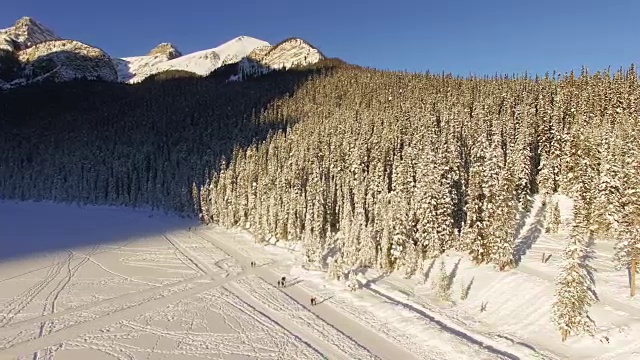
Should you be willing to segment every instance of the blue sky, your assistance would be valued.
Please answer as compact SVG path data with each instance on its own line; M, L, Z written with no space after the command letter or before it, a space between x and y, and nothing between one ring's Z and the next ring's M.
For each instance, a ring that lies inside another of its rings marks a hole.
M640 0L601 1L549 0L381 1L344 1L328 0L306 1L214 1L177 0L169 1L127 0L92 1L84 0L21 0L4 3L0 12L0 28L10 26L20 16L31 16L51 28L61 37L76 39L101 48L113 56L131 56L144 54L160 42L171 42L184 53L210 48L239 35L248 35L274 43L292 36L301 37L318 47L328 56L341 58L351 63L385 69L440 72L444 71L456 74L535 73L557 70L564 72L584 65L593 70L640 64Z

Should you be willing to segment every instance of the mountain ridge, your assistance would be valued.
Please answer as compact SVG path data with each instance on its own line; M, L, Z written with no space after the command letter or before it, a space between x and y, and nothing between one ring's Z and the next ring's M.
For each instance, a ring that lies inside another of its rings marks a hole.
M0 38L4 38L5 45L5 49L8 48L7 43L13 42L13 45L10 51L17 51L22 50L48 40L60 40L61 38L54 33L54 32L31 17L26 16L17 20L11 28L0 29ZM14 41L7 41L7 39L12 40Z
M120 82L131 84L139 83L150 76L169 71L187 72L199 76L207 76L224 67L226 73L230 64L235 72L229 76L229 80L241 80L250 76L256 76L278 69L285 69L299 65L309 65L326 58L320 51L305 40L298 38L288 38L272 46L266 41L243 34L215 47L184 54L172 43L164 42L159 44L144 55L116 58L99 48L73 39L65 39L33 18L26 16L17 20L13 26L0 30L0 89L8 89L29 84L35 81L46 81L65 82L80 79ZM55 52L61 52L60 56L51 56ZM33 77L35 67L39 75ZM74 64L66 64L69 60ZM252 53L254 58L249 60Z

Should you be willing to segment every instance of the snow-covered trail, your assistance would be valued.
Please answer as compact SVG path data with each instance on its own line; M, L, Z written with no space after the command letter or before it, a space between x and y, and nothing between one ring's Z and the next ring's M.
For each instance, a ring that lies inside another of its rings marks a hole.
M271 308L253 297L253 294L236 285L233 284L225 288L239 297L259 311L264 314L284 328L290 331L305 341L311 347L318 352L331 359L339 359L350 360L344 354L333 346L324 341L322 337L317 336L303 327L298 326L290 320L288 316ZM368 358L372 358L370 355Z
M357 344L361 345L377 356L384 359L416 359L416 357L405 349L400 347L378 334L365 327L358 322L342 314L332 307L320 305L314 307L308 306L307 310L319 317L350 338ZM276 288L274 284L282 275L275 272L271 267L274 264L259 266L254 268L257 274L261 276L264 281L269 282L275 291L282 291L301 306L300 304L308 304L312 294L309 293L302 288L294 285L283 288ZM197 230L194 232L208 240L240 262L243 266L248 267L253 259L251 259L227 243L221 240L210 232L205 232ZM248 294L251 288L243 287L245 294ZM251 296L256 296L255 288L251 290ZM229 289L237 289L242 287L234 286Z
M338 300L337 293L327 290L314 290L298 278L299 285L273 289L282 291L301 304L308 304L311 296L315 294L323 305L307 308L379 356L386 359L447 359L452 357L470 359L526 359L529 355L536 356L530 351L526 351L521 347L506 347L476 332L470 332L460 326L425 308L415 309L400 299L391 297L387 294L378 292L374 286L364 288L363 290L374 295L389 307L407 313L405 318L408 326L416 326L414 330L420 332L420 337L411 336L409 332L387 325L366 309L358 309L358 305L352 303L348 304ZM259 274L275 283L282 275L288 273L290 266L284 265L273 257L264 254L260 245L253 245L234 243L237 238L233 232L217 227L206 227L197 229L196 233L206 238L247 266L254 255L258 263L268 264ZM259 296L258 286L254 284L250 287L254 296ZM262 303L271 303L268 299ZM238 282L245 282L246 277Z

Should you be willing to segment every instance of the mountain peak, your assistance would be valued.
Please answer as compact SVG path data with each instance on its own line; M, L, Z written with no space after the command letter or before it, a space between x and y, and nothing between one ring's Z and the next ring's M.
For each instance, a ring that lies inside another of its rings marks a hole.
M24 16L19 19L15 22L14 27L33 26L42 26L41 24L34 19L28 16Z
M316 63L326 58L318 49L303 39L293 37L284 40L273 46L268 46L256 47L240 64L240 73L238 79L264 74L276 69L287 69L298 66L304 66Z
M173 44L169 43L161 43L155 47L147 54L148 56L159 55L165 55L169 59L173 59L182 56L182 54Z
M16 42L17 48L16 50L22 50L42 42L53 40L59 40L60 38L52 31L31 17L26 16L19 19L15 22L14 26L9 28L0 30L0 37L7 37Z

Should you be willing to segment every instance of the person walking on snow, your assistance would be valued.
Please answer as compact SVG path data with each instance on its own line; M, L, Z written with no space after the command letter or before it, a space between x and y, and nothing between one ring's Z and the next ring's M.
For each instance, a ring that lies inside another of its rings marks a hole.
M285 287L286 281L286 277L284 276L282 276L281 281L283 287Z

